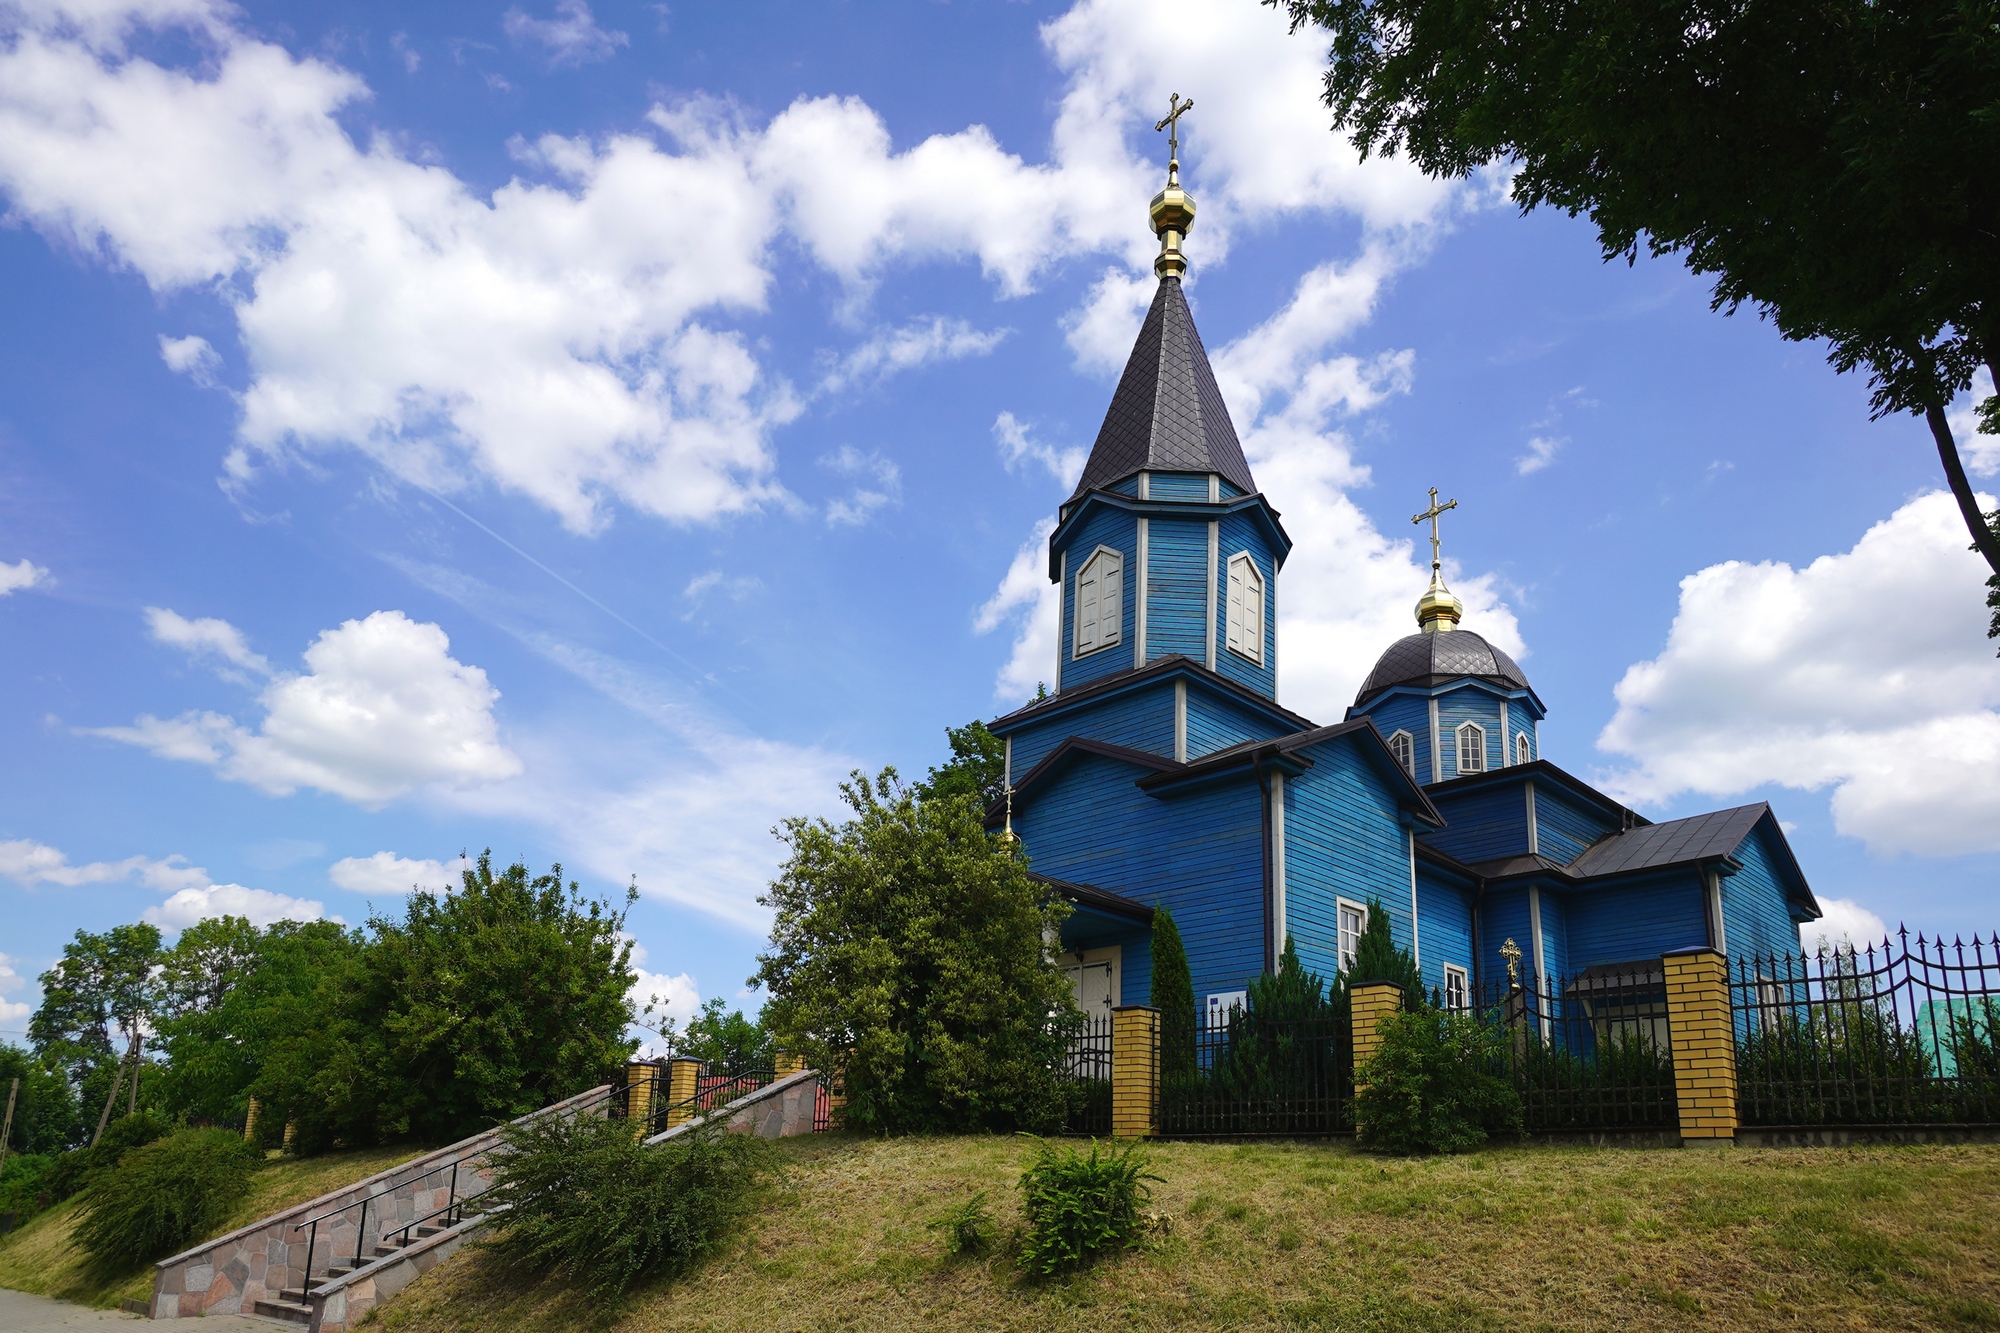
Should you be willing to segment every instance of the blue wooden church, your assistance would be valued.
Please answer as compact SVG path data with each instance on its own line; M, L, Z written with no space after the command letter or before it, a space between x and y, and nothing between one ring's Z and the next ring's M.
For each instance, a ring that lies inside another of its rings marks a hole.
M1021 839L1035 872L1076 905L1060 944L1086 1012L1149 1000L1152 908L1169 906L1186 942L1198 1005L1219 1016L1291 941L1305 967L1333 976L1378 902L1430 988L1454 1005L1507 978L1501 948L1513 940L1526 984L1546 994L1596 978L1656 971L1663 952L1696 945L1756 955L1789 950L1819 909L1771 809L1761 803L1656 825L1546 760L1537 740L1545 703L1508 654L1458 625L1462 608L1441 579L1432 491L1432 578L1416 608L1417 632L1387 646L1343 720L1322 726L1278 703L1277 599L1291 539L1248 467L1183 294L1181 241L1195 213L1174 164L1151 208L1160 283L1082 475L1049 541L1049 577L1061 586L1060 650L1053 693L989 724L1006 745L1008 794L988 814Z

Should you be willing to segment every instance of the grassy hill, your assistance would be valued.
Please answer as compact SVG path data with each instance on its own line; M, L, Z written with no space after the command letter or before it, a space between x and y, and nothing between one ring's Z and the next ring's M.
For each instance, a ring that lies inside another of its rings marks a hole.
M1150 1246L1060 1284L1025 1284L1007 1254L951 1263L926 1222L983 1188L1007 1230L1020 1219L1014 1190L1027 1145L1011 1138L871 1140L827 1135L783 1143L789 1178L750 1225L689 1280L633 1294L623 1309L607 1312L556 1286L525 1288L477 1250L441 1267L375 1316L389 1333L526 1333L612 1326L619 1332L830 1329L1132 1330L1340 1329L1344 1330L1713 1329L2000 1329L2000 1146L1797 1150L1635 1151L1517 1147L1428 1162L1377 1158L1328 1144L1159 1145L1154 1203L1165 1224Z
M20 1229L0 1239L0 1286L108 1308L128 1299L150 1299L153 1281L152 1265L118 1273L97 1272L71 1238L80 1205L73 1199L40 1214ZM274 1155L253 1177L250 1193L225 1225L212 1234L221 1235L270 1214L364 1178L417 1155L418 1149L392 1148L336 1153L299 1161Z

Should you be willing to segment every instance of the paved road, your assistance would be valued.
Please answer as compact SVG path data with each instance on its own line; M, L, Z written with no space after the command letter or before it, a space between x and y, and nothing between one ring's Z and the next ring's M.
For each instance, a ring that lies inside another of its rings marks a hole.
M129 1326L143 1321L140 1316L96 1309L0 1288L0 1333L84 1333L116 1326ZM298 1326L251 1316L212 1316L184 1325L192 1333L268 1333ZM181 1320L148 1325L163 1331L183 1326Z

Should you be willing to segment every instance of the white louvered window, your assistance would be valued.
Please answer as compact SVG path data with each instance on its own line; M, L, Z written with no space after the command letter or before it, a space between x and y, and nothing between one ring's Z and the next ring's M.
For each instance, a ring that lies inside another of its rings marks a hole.
M1485 771L1486 765L1485 731L1478 724L1468 722L1460 725L1456 732L1458 744L1458 772L1463 775Z
M1529 739L1525 732L1516 735L1516 764L1526 764L1531 762L1531 747Z
M1239 553L1231 558L1228 568L1227 648L1260 665L1264 654L1264 579L1248 553Z
M1388 744L1398 764L1415 779L1413 738L1408 731L1398 730L1389 737Z
M1109 548L1100 547L1077 574L1074 598L1074 656L1079 657L1120 643L1122 624L1122 554Z

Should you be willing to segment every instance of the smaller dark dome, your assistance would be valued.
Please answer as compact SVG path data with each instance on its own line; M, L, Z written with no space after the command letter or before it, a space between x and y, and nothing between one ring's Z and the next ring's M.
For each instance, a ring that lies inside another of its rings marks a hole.
M1384 690L1400 685L1430 687L1457 678L1475 677L1511 689L1531 688L1520 668L1511 657L1470 630L1457 629L1435 632L1418 632L1395 642L1384 652L1355 699L1357 708Z

